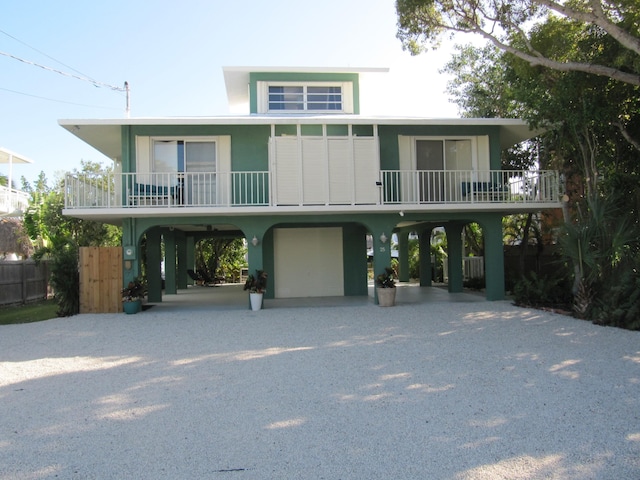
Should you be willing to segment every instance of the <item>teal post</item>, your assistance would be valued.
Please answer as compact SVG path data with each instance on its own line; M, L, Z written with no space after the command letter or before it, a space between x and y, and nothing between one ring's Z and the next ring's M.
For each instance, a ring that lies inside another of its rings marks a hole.
M485 251L485 268L486 300L503 300L505 296L504 254L502 227L502 217L499 215L494 215L482 223L484 237Z
M409 263L409 231L402 231L397 234L398 238L398 253L399 271L398 273L399 281L403 282L407 282L410 280Z
M165 294L177 294L176 275L176 242L175 233L172 231L165 231L163 235L165 247L165 260L164 264L165 268Z
M462 232L463 224L455 222L445 224L445 229L447 238L448 252L448 291L452 293L462 292L463 288L462 253L463 249L462 238Z
M187 260L187 248L186 250L187 240L184 232L179 231L181 232L177 232L176 238L177 260L177 289L187 289L187 277L188 279L187 270Z
M161 257L161 234L159 229L155 228L147 231L147 263L146 267L148 291L148 301L152 303L162 302Z
M431 230L425 230L420 233L419 239L420 285L423 286L432 286L432 279L431 248Z
M137 240L136 242L135 223L134 219L128 218L124 218L122 224L122 242L123 246L132 247L135 249L135 260L123 259L123 287L140 275L140 250Z
M185 247L186 251L186 258L184 266L185 274L188 269L192 269L195 270L195 240L194 236L190 235L186 237L186 243ZM187 285L193 285L194 281L191 277L187 275Z
M367 262L367 258L366 229L360 225L345 225L343 228L343 259L344 296L349 296L368 295Z
M377 305L378 303L377 292L375 288L375 279L379 274L384 273L385 267L389 267L391 264L391 231L375 230L373 234L373 244L374 248L373 261L374 287L374 300Z

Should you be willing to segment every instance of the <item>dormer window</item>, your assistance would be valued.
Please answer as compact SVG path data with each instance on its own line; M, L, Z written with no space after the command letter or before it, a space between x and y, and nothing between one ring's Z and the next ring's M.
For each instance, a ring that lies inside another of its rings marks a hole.
M259 100L259 113L353 113L352 84L348 82L258 82Z

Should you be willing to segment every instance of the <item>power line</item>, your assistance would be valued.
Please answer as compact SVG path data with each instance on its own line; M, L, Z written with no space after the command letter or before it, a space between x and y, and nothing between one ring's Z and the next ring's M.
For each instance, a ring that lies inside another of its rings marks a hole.
M32 65L43 69L49 71L68 77L73 78L90 83L97 87L105 87L115 91L124 92L127 90L126 87L121 87L112 85L102 82L97 81L85 76L81 76L62 71L27 60L21 58L5 52L0 51L0 55L1 55L17 60L26 64Z
M41 51L10 34L0 29L0 33L1 33L22 44L33 50L38 53L71 70L85 77L90 78L91 77L64 63L45 53Z
M109 109L116 110L120 110L114 107L100 106L90 105L72 102L54 99L46 97L30 94L9 89L1 87L0 86L0 90L12 93L30 97L36 98L53 102L61 103L79 106L91 108Z

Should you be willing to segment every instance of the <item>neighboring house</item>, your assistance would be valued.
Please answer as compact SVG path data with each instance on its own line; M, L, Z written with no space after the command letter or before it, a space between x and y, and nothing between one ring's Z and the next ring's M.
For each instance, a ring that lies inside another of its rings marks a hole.
M23 156L14 153L4 148L0 147L0 164L4 164L8 165L8 174L6 174L7 181L7 185L0 185L0 216L16 216L21 217L28 206L29 200L29 195L25 192L16 189L12 187L13 183L13 165L18 164L33 163L33 161Z
M65 215L123 225L125 283L140 273L141 240L146 233L146 265L150 301L161 301L161 251L164 243L166 294L187 286L187 270L193 268L195 241L212 236L239 236L247 239L249 272L264 268L269 274L268 297L367 295L367 233L374 237L374 272L379 273L391 262L391 234L398 233L401 276L406 277L408 233L416 232L420 235L422 285L431 285L429 242L431 229L444 226L448 238L449 291L462 291L462 227L469 222L478 222L484 230L487 300L504 298L502 215L559 207L559 177L556 171L501 171L500 151L535 135L523 121L510 119L443 119L360 116L360 75L379 74L386 69L274 68L223 68L230 103L248 105L248 115L187 118L140 118L104 120L60 120L62 127L114 160L114 174L108 181L68 174Z

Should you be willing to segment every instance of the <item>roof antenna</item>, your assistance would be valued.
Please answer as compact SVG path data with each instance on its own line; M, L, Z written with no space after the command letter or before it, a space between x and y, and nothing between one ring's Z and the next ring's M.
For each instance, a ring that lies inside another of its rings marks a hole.
M126 118L130 118L130 89L129 84L126 80L124 83L124 88L126 95L126 108L125 110Z

